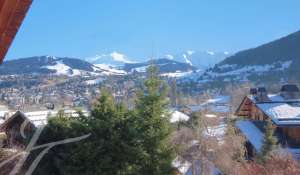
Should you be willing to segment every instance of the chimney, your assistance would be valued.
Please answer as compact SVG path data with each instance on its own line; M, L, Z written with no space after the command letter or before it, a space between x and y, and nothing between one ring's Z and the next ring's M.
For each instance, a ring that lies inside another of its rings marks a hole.
M285 100L298 99L300 98L300 92L298 87L296 86L298 85L292 84L285 84L287 85L283 85L281 88L281 90L280 94Z
M257 88L251 88L250 91L250 95L252 95L256 96L257 94Z
M265 87L258 87L257 90L256 98L255 98L257 102L269 102L270 100L268 97L267 91Z

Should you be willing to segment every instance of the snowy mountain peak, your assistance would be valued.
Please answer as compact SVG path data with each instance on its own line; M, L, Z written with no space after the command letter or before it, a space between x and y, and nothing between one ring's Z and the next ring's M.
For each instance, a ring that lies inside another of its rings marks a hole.
M225 55L229 55L230 53L227 51L224 52Z
M132 63L134 62L130 61L126 55L119 53L115 51L109 54L115 61L117 61L125 63Z
M207 54L211 55L215 55L215 52L209 51L207 51Z
M165 57L168 59L173 60L174 58L174 56L170 54L166 54Z
M95 55L97 56L93 57L87 58L85 60L91 63L96 64L105 64L113 66L122 66L126 63L135 63L135 62L130 60L125 54L120 53L116 51L113 52L108 54Z
M196 52L192 50L189 50L185 52L189 55L192 55Z

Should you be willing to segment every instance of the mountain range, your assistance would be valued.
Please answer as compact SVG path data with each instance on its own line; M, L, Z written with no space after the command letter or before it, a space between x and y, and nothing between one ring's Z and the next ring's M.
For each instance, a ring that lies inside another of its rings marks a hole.
M5 61L0 67L0 75L26 74L32 74L36 73L45 74L60 74L72 76L87 74L120 75L124 75L136 72L139 73L144 73L151 64L157 65L162 75L178 77L185 81L195 81L199 83L218 82L218 83L229 82L241 82L250 81L255 83L295 81L299 82L300 78L300 31L289 35L257 47L231 54L227 52L198 52L189 50L175 55L169 54L157 59L141 61L146 59L131 59L127 56L117 52L113 52L109 54L103 54L95 57L84 59L71 58L63 57L41 56Z
M268 43L264 44L260 46L239 52L227 58L206 71L200 75L194 75L194 80L201 82L206 82L210 81L215 82L235 82L248 81L253 82L259 84L263 84L269 82L299 82L300 78L300 31L298 31L289 35Z
M231 54L228 52L223 52L201 51L197 51L189 50L181 53L175 54L167 54L154 59L167 59L172 60L178 62L189 64L191 66L204 70L208 68L213 66L223 60ZM144 58L130 58L124 54L114 51L114 52L106 54L97 55L94 57L92 57L84 59L84 60L93 64L104 64L116 67L124 66L126 64L140 63L144 63L146 59L147 60L151 60L150 59Z
M117 67L116 65L112 66L108 64L93 64L88 62L81 59L64 57L44 56L38 56L34 57L24 58L6 61L0 66L0 75L11 75L34 74L46 74L65 75L69 76L88 75L124 75L136 72L139 73L145 73L147 68L152 64L155 64L159 69L161 74L182 72L182 73L196 70L197 68L186 63L183 63L168 59L161 59L149 61L142 63L138 63L128 62L121 64Z

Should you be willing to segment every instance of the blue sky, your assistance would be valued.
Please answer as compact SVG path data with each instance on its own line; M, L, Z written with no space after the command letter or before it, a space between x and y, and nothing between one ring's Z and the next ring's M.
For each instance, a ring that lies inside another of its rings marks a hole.
M186 50L211 51L226 51L235 52L243 49L250 48L300 30L300 15L299 10L300 0L288 0L282 1L278 0L35 0L6 58L8 59L40 55L47 55L77 57L82 58L115 51L121 52L133 58L137 57L141 58L150 57L153 53L158 55L179 53Z

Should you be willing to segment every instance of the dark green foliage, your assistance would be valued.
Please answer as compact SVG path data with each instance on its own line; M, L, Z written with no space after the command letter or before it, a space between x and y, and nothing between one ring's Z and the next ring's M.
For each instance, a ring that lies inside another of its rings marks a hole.
M171 167L170 167L173 157L172 153L173 149L168 143L168 139L171 132L171 128L169 122L169 117L167 114L167 108L168 102L166 99L167 91L167 87L165 83L158 78L157 73L157 67L151 66L148 71L149 75L148 79L145 83L145 91L139 94L139 96L136 109L138 117L139 122L138 129L140 133L141 141L144 153L142 160L142 168L140 174L148 175L161 174L167 174L171 171Z
M173 148L169 144L169 138L171 131L166 110L168 104L166 100L167 89L164 83L157 78L155 68L150 67L149 78L145 83L144 93L140 93L135 109L129 111L121 104L116 104L113 98L108 91L102 90L101 96L88 117L82 116L75 118L65 118L62 112L59 116L51 119L46 127L40 140L39 144L85 135L90 133L91 137L79 142L58 146L50 150L48 154L45 156L35 172L35 174L52 175L132 175L166 175L171 173L171 162L173 159ZM36 156L38 152L31 154L31 161Z
M283 61L296 60L300 58L300 44L299 46L300 38L300 31L297 32L292 34L272 42L263 45L256 48L251 49L244 51L242 51L224 60L220 65L228 64L249 65L257 65L268 64L273 63L279 61Z
M60 61L64 63L66 65L74 69L76 69L88 71L93 71L93 65L85 61L79 59L71 58L55 58L44 56L39 56L41 57L36 57L24 58L15 60L5 61L0 67L0 74L2 75L29 74L36 73L43 74L56 73L54 72L56 71L45 68L45 66L50 66L55 65L55 62Z
M259 162L264 163L267 159L272 151L276 148L277 140L275 136L274 138L274 130L273 125L271 120L268 120L265 129L265 133L263 143L263 145L261 149L259 155L258 153L258 158Z

